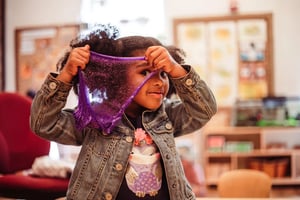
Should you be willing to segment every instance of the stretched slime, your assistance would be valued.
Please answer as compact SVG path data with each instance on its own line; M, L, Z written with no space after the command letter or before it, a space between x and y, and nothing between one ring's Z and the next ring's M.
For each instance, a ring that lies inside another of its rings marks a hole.
M78 105L74 112L75 119L77 128L80 130L87 126L100 129L107 134L111 133L117 122L121 119L122 115L127 107L148 79L152 77L155 72L149 73L138 87L129 86L128 81L129 77L127 75L128 68L135 62L144 61L145 57L118 57L101 54L95 52L91 52L90 60L86 67L83 71L79 69L78 72L79 83L78 88Z

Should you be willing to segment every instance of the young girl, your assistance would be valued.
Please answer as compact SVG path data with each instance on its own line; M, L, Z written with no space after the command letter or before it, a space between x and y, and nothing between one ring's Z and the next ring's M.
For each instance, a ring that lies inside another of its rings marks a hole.
M179 200L196 199L184 174L180 158L176 150L174 137L190 133L203 127L216 112L216 104L213 94L205 83L189 65L183 65L182 51L178 48L164 46L157 40L150 37L132 36L117 38L118 32L116 28L104 25L83 38L78 38L71 43L71 49L58 64L60 68L60 74L50 73L41 88L36 94L31 108L31 128L39 136L59 143L82 146L76 165L72 174L67 195L67 199L81 200L85 199L128 200L140 199ZM102 130L88 126L82 129L77 129L74 116L72 110L63 110L66 100L73 83L75 91L78 83L77 75L79 67L83 71L89 68L90 51L113 56L124 57L146 57L143 61L133 62L127 73L128 86L138 87L150 72L156 72L142 87L125 110L121 118L109 134ZM165 98L172 84L180 99L172 100Z

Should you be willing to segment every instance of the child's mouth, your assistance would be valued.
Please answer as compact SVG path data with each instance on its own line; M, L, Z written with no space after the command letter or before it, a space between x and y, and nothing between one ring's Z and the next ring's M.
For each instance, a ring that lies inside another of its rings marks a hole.
M151 91L153 92L148 92L148 96L149 95L155 98L163 98L164 94L162 91Z

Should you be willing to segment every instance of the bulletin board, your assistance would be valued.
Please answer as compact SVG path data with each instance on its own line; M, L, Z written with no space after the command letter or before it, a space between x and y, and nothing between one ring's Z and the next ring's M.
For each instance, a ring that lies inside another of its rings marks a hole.
M24 94L31 93L35 93L40 87L44 81L47 75L51 72L56 72L56 64L61 57L65 54L69 47L70 41L75 38L78 34L80 30L80 25L76 24L75 25L70 25L52 26L32 27L26 28L16 29L15 34L16 54L16 88L19 93Z
M252 99L256 99L271 95L273 95L273 46L272 23L272 13L266 13L262 14L254 14L242 15L238 14L225 16L218 16L195 18L179 18L173 20L174 43L185 51L187 55L187 63L193 66L200 75L208 84L213 91L216 97L219 106L232 106L237 100Z

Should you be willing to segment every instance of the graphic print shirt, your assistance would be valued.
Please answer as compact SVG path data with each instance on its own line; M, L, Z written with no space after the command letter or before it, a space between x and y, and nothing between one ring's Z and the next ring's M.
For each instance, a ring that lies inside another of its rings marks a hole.
M141 199L153 200L156 199L169 199L168 190L165 177L163 171L160 154L157 147L148 133L142 128L136 128L135 132L135 136L134 145L131 154L129 158L129 164L126 171L125 178L123 182L119 193L117 199L121 199L125 197L130 200ZM130 119L137 127L141 127L141 123L139 119L135 120Z

